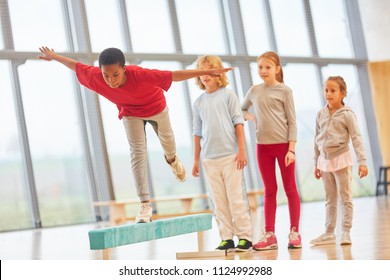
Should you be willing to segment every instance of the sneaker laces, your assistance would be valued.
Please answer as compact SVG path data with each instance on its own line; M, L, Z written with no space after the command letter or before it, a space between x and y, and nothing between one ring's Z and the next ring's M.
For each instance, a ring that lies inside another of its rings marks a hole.
M171 165L180 173L182 172L183 168L182 164L181 164L177 158L177 156L174 161Z
M267 239L271 237L271 236L275 234L272 232L266 232L263 236L259 241L260 242L267 242Z
M300 233L296 232L296 228L294 226L291 230L291 231L289 235L289 239L292 240L299 240L299 234Z
M178 172L178 173L182 173L183 171L183 166L179 163L178 162L175 166L175 167Z
M147 214L148 210L149 206L150 208L150 203L148 202L144 202L142 203L141 204L140 209L140 213L143 214Z

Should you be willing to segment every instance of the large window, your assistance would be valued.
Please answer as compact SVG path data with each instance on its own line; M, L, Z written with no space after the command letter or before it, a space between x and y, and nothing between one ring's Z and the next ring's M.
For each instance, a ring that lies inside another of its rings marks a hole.
M271 49L269 37L269 32L267 25L266 16L266 12L263 5L264 1L252 0L248 0L246 1L240 1L240 5L242 16L243 24L245 32L246 43L248 54L256 56L263 52Z
M129 20L130 31L133 47L133 51L139 53L172 53L175 51L175 47L169 11L167 1L155 0L145 1L131 0L127 0L127 12Z
M274 25L275 34L277 45L277 49L280 55L289 56L309 56L312 54L310 49L308 29L306 24L303 4L303 0L274 0L270 1L272 18Z
M105 1L86 0L85 2L92 49L95 52L100 52L105 49L111 47L124 48L124 35L122 30L119 12L118 1L109 0Z
M2 28L2 24L0 20L0 49L4 49L3 36Z
M81 133L76 106L74 90L70 71L61 65L30 61L19 67L21 89L23 101L35 180L42 222L43 226L84 222L92 220L93 215L90 203L91 198L89 185L81 143ZM39 78L40 73L45 73L44 79ZM31 74L37 72L39 76Z
M118 119L116 106L103 98L97 98L80 89L74 74L58 62L37 61L38 46L47 46L79 61L91 63L104 48L113 47L122 49L130 63L137 63L144 67L165 70L192 69L197 56L208 54L220 55L226 66L236 68L229 74L230 86L242 101L251 85L262 82L257 73L256 57L265 51L274 50L281 55L286 84L293 90L298 126L297 161L296 166L297 182L303 202L323 199L322 181L313 179L313 145L316 114L325 103L322 90L324 81L329 75L339 75L345 78L348 88L347 105L353 108L358 119L368 156L369 177L359 180L355 164L353 190L355 197L375 194L375 171L382 160L372 157L380 154L374 126L365 117L372 103L361 101L370 98L370 92L362 92L361 88L369 88L364 62L366 58L365 51L353 38L361 38L360 15L352 12L358 10L358 1L337 0L321 1L287 0L260 1L254 0L160 0L140 1L136 0L78 1L48 0L2 0L10 7L1 11L0 46L0 93L0 231L32 227L60 225L94 221L93 200L137 198L130 164L129 147L122 122ZM151 193L156 196L205 192L204 178L191 177L193 157L191 110L192 103L201 92L192 79L186 82L174 82L166 95L177 146L177 153L187 170L188 180L179 184L165 161L161 145L151 126L146 125ZM248 189L262 187L256 159L255 126L249 122L245 127L249 164L244 173ZM180 210L180 205L158 205L158 212L174 213ZM286 203L285 195L280 191L279 202ZM359 48L359 57L353 52ZM354 22L353 29L348 22Z
M10 70L11 66L9 61L0 61L0 74L2 78L0 85L0 168L0 231L9 230L17 228L28 228L32 226L33 222L30 210L30 206L26 189L26 183L23 171L23 161L22 157L20 137L17 124L17 116L15 110L15 104L12 92Z
M216 0L199 0L195 1L191 0L177 0L176 3L179 25L181 33L183 52L189 54L227 54L227 46L225 34L225 29L223 25L223 18L220 6L220 2Z
M34 1L20 0L15 1L8 1L15 49L19 51L37 51L37 48L43 45L49 46L57 51L65 51L67 48L63 14L61 9L62 7L60 0L38 0Z
M335 0L331 0L329 1L310 1L313 15L313 21L316 34L319 55L325 57L341 57L348 58L353 57L353 52L351 34L345 8L343 1Z

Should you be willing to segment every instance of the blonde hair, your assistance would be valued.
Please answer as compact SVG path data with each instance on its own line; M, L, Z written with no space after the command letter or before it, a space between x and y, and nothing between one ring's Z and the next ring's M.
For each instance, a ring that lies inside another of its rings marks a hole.
M272 51L269 51L262 54L257 57L257 61L258 63L260 59L265 58L270 60L274 63L276 67L280 66L280 70L276 75L276 80L281 83L284 83L283 77L283 73L282 66L280 61L280 57L276 53Z
M340 76L329 76L326 81L332 81L336 82L339 86L342 93L345 93L345 97L347 94L347 87L346 83L342 77ZM345 105L344 101L342 99L341 101L342 105Z
M206 56L200 56L196 61L196 69L200 69L203 64L208 63L212 68L219 69L224 68L222 61L219 56L208 55L204 55ZM221 74L217 82L219 88L220 87L224 87L228 85L229 83L226 73L221 73ZM206 88L205 87L202 82L201 83L200 77L196 77L196 83L199 87L199 88L203 90Z

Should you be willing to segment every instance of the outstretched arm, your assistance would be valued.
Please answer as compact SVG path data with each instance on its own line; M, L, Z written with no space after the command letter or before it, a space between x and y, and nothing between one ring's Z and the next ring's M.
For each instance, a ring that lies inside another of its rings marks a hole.
M223 73L225 73L231 70L233 70L233 68L223 68L221 69L195 69L181 70L177 70L172 72L172 80L175 81L181 81L196 77L207 75L212 76L219 76Z
M47 47L40 47L39 49L42 54L42 55L39 56L39 60L40 59L48 61L54 60L60 63L61 63L70 69L74 71L76 70L76 64L78 63L76 60L57 54L54 50Z

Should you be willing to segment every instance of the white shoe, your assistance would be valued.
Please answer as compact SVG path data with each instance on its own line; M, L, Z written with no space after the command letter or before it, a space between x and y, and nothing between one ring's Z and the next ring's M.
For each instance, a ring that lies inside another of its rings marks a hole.
M316 245L320 245L335 244L336 242L336 238L334 233L325 233L310 241L311 244Z
M342 234L341 240L340 244L343 245L350 245L352 244L350 236L350 233L345 231L343 231Z
M167 161L171 168L177 180L178 180L181 182L185 181L186 179L186 172L185 168L181 162L179 160L177 156L175 156L175 160L171 163L170 163Z
M150 223L152 220L152 207L150 202L141 202L139 213L135 220L136 223Z

